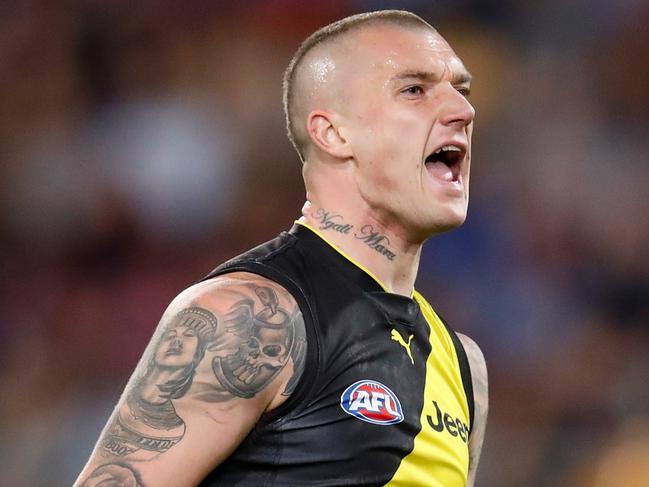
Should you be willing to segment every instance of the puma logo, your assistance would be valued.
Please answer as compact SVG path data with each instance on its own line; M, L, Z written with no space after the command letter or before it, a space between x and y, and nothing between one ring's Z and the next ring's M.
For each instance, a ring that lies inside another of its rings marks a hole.
M407 344L401 335L397 330L393 329L391 331L391 339L399 344L406 350L407 354L410 359L412 364L414 365L414 360L410 348L411 342L414 336L413 334L409 335Z

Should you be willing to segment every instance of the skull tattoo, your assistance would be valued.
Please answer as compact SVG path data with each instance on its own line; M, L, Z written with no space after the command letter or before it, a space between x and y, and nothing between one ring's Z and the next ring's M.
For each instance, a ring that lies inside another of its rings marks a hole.
M255 302L251 300L241 300L230 315L226 327L227 332L237 334L241 339L237 350L223 357L214 357L211 367L223 387L238 397L251 398L270 382L287 362L294 344L294 320L284 308L280 307L276 293L269 287L257 287L255 291L264 309L255 314Z

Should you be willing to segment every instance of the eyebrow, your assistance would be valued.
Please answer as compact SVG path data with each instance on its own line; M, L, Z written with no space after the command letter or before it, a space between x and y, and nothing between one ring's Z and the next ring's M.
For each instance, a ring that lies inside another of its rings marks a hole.
M426 71L411 70L413 71L404 71L399 73L392 78L391 81L397 81L409 79L415 79L424 82L433 82L439 80L439 76L431 72ZM472 75L467 70L454 74L451 80L453 84L469 84L472 80Z

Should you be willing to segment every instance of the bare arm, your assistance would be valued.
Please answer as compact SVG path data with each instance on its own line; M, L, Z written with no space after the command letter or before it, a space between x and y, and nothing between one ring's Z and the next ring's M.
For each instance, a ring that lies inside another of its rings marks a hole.
M474 419L471 435L469 439L469 469L467 487L473 487L475 482L476 474L483 443L485 434L488 411L488 380L486 364L482 351L474 341L465 335L459 334L458 335L464 346L471 369L475 408Z
M196 285L183 292L170 304L102 433L88 462L75 483L79 487L91 487L99 485L142 486L171 486L178 487L196 485L215 467L229 456L245 437L264 412L275 408L286 400L302 372L306 345L303 318L296 303L285 289L259 276L245 273L234 273Z

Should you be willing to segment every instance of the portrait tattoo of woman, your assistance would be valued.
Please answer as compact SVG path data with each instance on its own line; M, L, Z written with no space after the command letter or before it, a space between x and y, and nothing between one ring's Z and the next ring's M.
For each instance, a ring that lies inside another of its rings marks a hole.
M121 406L102 443L102 447L111 454L122 457L127 455L133 460L148 460L168 450L183 438L185 431L185 424L177 414L172 401L185 395L192 383L197 366L203 358L208 345L215 340L217 327L217 318L207 310L199 307L190 307L181 311L173 318L156 343L144 374L127 393L125 404Z

